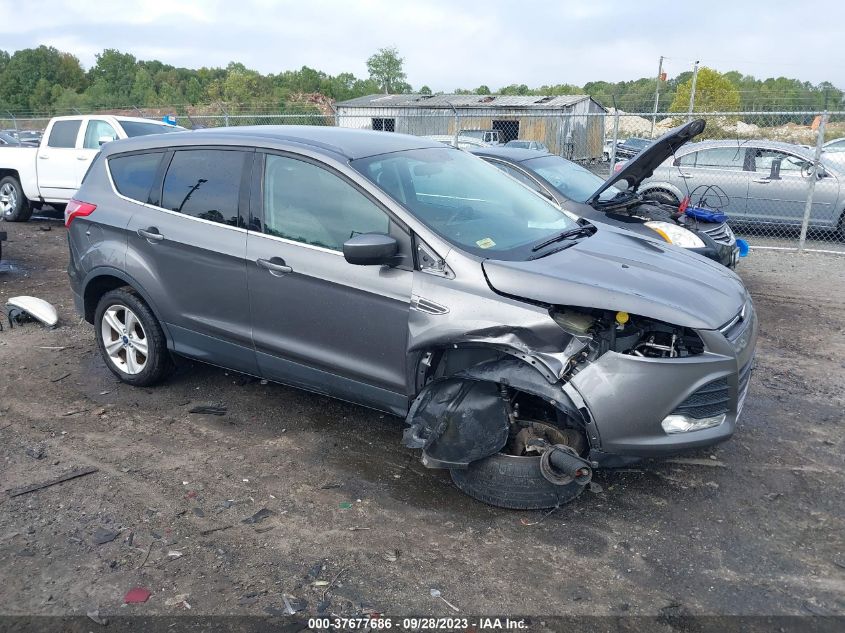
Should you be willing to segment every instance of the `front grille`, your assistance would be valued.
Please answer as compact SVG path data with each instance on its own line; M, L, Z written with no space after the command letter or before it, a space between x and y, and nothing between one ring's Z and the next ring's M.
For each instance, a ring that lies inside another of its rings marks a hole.
M730 228L726 223L722 223L709 228L702 228L701 230L709 236L716 242L722 244L730 244L735 243L735 237L732 230Z
M727 412L730 399L727 378L722 378L704 385L688 397L674 410L672 414L683 415L698 419L716 416Z

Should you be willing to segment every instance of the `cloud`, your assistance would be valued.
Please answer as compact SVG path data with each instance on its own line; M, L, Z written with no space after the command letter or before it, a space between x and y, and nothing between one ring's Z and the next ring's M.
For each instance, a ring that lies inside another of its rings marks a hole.
M468 0L459 3L445 0L410 1L362 0L357 2L244 0L237 2L217 0L140 0L134 3L67 0L32 2L4 0L0 2L2 47L11 50L45 44L76 54L86 67L94 64L96 52L114 47L143 59L157 59L180 67L223 66L234 60L265 73L276 73L306 65L334 74L347 71L366 77L366 59L380 47L395 45L403 56L410 84L446 91L485 84L494 88L514 83L545 84L629 80L656 74L658 56L667 56L666 68L671 76L691 68L694 59L722 71L735 69L760 77L790 76L817 83L826 79L845 88L845 64L835 52L845 17L845 4L835 0L823 0L812 5L772 0L765 5L712 0L706 6L648 0L607 2Z

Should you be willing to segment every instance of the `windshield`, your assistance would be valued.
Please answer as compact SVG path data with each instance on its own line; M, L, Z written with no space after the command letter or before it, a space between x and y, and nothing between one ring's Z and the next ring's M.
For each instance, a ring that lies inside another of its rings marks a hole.
M182 127L156 123L152 122L120 121L120 123L128 137L133 137L156 134L183 131Z
M444 147L403 151L355 160L350 164L450 243L476 255L501 259L523 259L531 256L534 244L578 225L557 207L486 162L462 151Z
M641 149L646 147L652 143L648 139L634 138L630 138L624 143L627 145L632 147Z
M546 180L559 192L567 198L575 202L584 203L603 185L604 180L588 170L559 156L545 156L524 161L520 164L533 171ZM613 198L622 192L617 187L610 187L600 195L599 200L605 201Z

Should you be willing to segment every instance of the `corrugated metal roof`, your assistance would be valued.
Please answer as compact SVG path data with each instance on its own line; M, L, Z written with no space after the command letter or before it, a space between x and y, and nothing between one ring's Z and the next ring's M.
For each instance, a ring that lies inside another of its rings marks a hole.
M449 108L453 106L457 108L525 108L548 109L564 108L590 98L588 95L530 96L504 95L462 95L448 94L426 95L412 93L413 94L374 94L335 103L336 107L359 107L374 108L381 107L398 108Z

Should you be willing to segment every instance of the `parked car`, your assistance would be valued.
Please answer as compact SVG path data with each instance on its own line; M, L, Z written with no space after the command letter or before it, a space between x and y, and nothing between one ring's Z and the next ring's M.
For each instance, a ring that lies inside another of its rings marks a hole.
M474 147L483 147L489 145L475 136L458 136L457 141L457 147L461 149L470 149ZM455 137L452 135L430 135L425 137L426 138L446 144L446 145L455 146Z
M183 129L160 122L139 118L93 115L85 116L56 117L49 122L45 135L38 147L0 146L0 217L7 221L28 221L34 208L44 204L63 205L72 197L92 161L104 143L121 138L175 131Z
M838 138L840 139L835 139L828 142L823 145L823 151L833 154L834 153L841 153L845 152L845 138Z
M504 147L527 149L546 152L549 151L548 147L542 142L530 140L511 140L504 144Z
M221 129L117 141L104 146L65 212L70 252L68 271L78 312L91 323L106 366L123 382L144 387L165 378L173 353L406 417L405 445L422 450L425 466L449 469L458 487L479 500L507 507L545 508L573 498L591 478L592 468L714 444L732 435L745 398L757 332L753 304L740 279L730 270L654 239L568 217L559 208L469 153L420 137L332 127L265 126Z
M804 215L810 178L816 178L809 226L819 229L836 230L840 239L845 239L845 165L835 153L821 153L821 172L815 173L814 150L791 144L760 139L740 140L705 141L685 146L669 157L640 186L641 193L674 204L696 187L715 185L723 191L726 199L723 210L733 222L765 225L800 226Z
M614 143L613 139L605 139L603 145L602 156L602 160L605 162L611 161L610 160L613 155L613 151L614 145L619 145Z
M605 180L579 165L564 158L547 153L506 148L478 148L471 151L540 194L558 203L563 208L582 217L660 239L709 258L733 268L738 261L739 251L733 232L725 222L703 223L678 212L678 202L672 206L645 200L637 193L638 186L651 170L704 128L704 120L697 120L671 130ZM617 187L617 183L625 183L625 187Z
M651 145L653 141L649 139L631 137L617 145L616 152L617 160L622 159L628 159L632 158Z
M464 136L473 137L478 139L489 145L498 145L502 143L500 133L500 131L496 129L469 129L465 130L460 130L459 135Z

